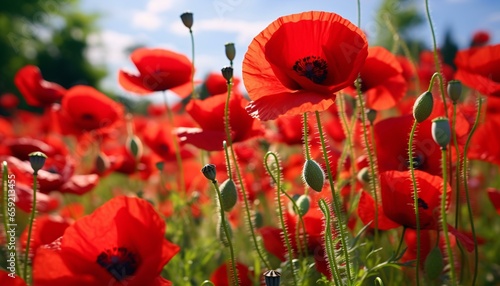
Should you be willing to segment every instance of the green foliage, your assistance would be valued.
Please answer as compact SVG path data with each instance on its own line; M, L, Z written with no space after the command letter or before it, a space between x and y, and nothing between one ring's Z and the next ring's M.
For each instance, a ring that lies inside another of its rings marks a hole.
M77 0L53 0L49 1L35 0L27 0L25 1L5 1L0 8L0 65L0 93L18 91L13 82L15 74L19 69L28 64L34 64L40 68L45 79L56 82L67 88L77 84L88 84L95 87L107 72L101 67L94 67L86 60L85 55L87 47L87 39L90 34L97 31L95 24L97 16L78 12Z
M410 0L384 0L381 5L377 13L376 19L377 25L377 32L375 36L375 45L384 47L395 52L399 52L399 45L397 40L395 39L394 34L388 27L389 24L395 29L401 38L402 41L406 42L413 52L416 54L423 49L423 44L410 34L412 29L422 24L424 19L417 9L416 1Z

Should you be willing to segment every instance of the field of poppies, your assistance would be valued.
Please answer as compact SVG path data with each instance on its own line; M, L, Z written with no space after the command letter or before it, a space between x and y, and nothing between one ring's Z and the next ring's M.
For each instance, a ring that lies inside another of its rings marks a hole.
M7 93L0 96L0 104L7 114L0 118L2 186L0 241L0 285L66 286L71 285L336 285L500 285L500 135L500 45L491 44L488 32L471 35L471 47L457 51L453 67L445 63L436 45L414 58L400 39L401 54L370 44L360 26L332 12L311 11L279 17L254 38L246 51L237 51L231 42L220 48L227 55L227 65L202 80L194 78L193 56L170 50L146 47L135 49L130 58L136 71L120 70L118 80L123 90L141 96L163 91L164 102L148 105L147 114L135 112L92 86L76 85L68 89L46 80L38 67L30 64L17 71L14 83L27 105L41 109L41 113L18 109L18 97ZM241 78L232 75L235 53L245 53ZM194 14L187 12L180 17L193 41ZM177 94L181 99L173 103L167 91Z

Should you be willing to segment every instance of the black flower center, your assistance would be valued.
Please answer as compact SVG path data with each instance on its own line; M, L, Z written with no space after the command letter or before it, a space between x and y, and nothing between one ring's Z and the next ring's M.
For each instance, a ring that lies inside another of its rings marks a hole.
M419 198L418 199L418 207L421 208L425 209L426 210L428 209L428 205L423 199Z
M301 76L303 76L307 78L316 84L320 84L327 78L328 68L327 62L323 59L319 57L315 56L307 56L296 61L292 69Z
M94 120L94 118L95 118L93 114L87 113L85 113L81 115L82 120L89 121Z
M96 261L99 265L107 270L117 281L121 281L134 274L138 267L138 262L135 254L124 247L114 247L114 248L105 250L99 254Z
M424 156L418 155L414 157L413 158L413 168L418 170L422 168L425 162ZM410 166L410 162L408 159L406 163L407 168L411 167Z

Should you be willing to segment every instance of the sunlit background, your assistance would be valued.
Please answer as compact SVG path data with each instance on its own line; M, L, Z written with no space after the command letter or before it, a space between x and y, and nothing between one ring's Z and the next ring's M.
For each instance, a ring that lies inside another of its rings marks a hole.
M228 63L224 53L224 43L232 42L236 43L235 75L241 75L241 61L252 38L276 18L288 14L311 10L322 10L335 12L355 23L358 22L356 1L307 1L293 0L283 1L245 0L165 0L127 1L117 0L53 1L29 0L22 3L9 3L3 8L7 13L3 16L4 36L2 48L8 50L0 58L2 65L0 84L0 92L16 92L11 81L14 72L28 62L37 64L46 78L60 83L66 87L79 83L93 84L109 93L134 99L118 86L117 75L120 68L135 69L128 56L133 49L142 46L167 48L191 56L191 45L188 29L182 25L179 15L186 11L194 12L194 24L196 77L201 80L209 71L217 71ZM390 49L394 48L386 21L390 20L417 55L419 50L432 48L432 39L423 1L407 0L403 1L387 0L361 0L361 26L368 36L371 45L383 45ZM500 0L432 0L430 4L438 46L443 47L447 35L448 42L460 49L467 48L474 33L480 30L490 32L492 44L500 40ZM73 77L68 76L76 69L85 76L79 79L76 71ZM11 15L19 22L9 21ZM31 37L37 38L33 44ZM71 44L72 39L79 43ZM66 79L57 78L64 75Z

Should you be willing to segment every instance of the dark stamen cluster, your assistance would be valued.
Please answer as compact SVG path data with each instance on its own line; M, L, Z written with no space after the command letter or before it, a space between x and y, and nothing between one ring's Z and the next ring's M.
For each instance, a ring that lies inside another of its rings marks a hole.
M319 57L313 56L308 56L303 58L296 61L292 69L300 75L304 76L309 79L314 83L319 84L326 80L328 72L328 67L327 62L323 59Z

